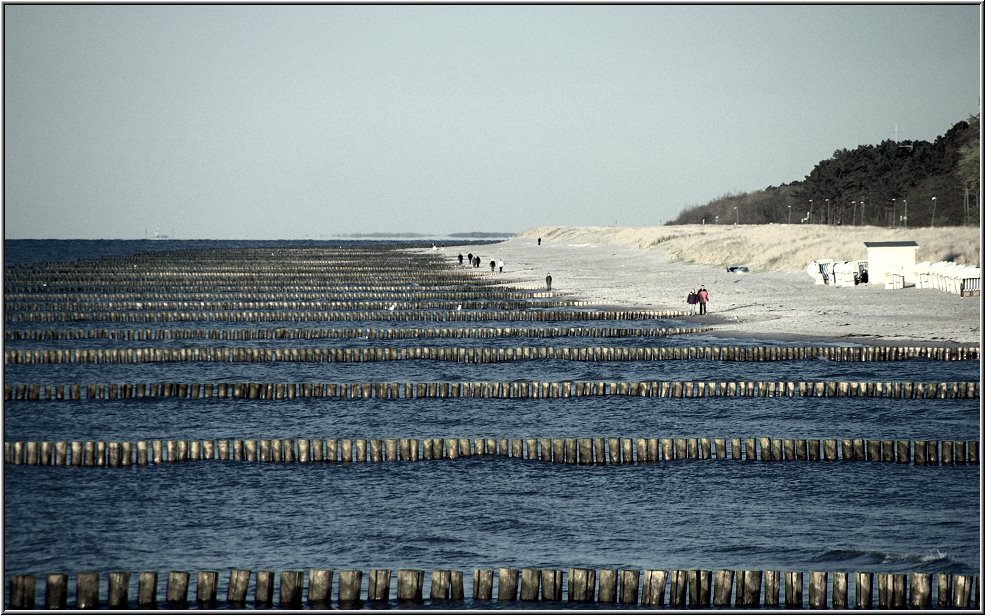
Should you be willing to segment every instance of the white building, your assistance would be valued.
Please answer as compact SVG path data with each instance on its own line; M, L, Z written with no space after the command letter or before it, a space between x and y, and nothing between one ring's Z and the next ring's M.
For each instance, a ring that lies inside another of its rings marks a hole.
M916 281L906 277L912 278L916 260L917 243L913 241L885 241L883 242L863 242L867 249L868 259L868 283L873 284L885 284L887 288L901 288L905 285L913 285Z

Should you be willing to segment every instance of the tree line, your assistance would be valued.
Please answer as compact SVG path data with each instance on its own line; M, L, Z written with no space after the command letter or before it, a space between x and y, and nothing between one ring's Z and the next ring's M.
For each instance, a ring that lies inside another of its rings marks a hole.
M979 115L956 124L933 142L885 140L877 145L861 145L852 150L838 149L829 159L819 162L804 180L747 193L722 195L706 204L686 209L668 224L761 224L774 223L852 225L869 225L887 227L919 227L980 225L980 170Z

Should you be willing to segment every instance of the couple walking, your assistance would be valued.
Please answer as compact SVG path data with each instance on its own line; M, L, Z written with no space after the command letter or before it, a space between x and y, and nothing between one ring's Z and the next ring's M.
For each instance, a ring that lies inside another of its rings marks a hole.
M687 302L691 308L691 315L695 315L695 305L699 305L699 314L703 315L706 314L706 306L709 300L709 294L703 284L697 292L693 288L687 296Z

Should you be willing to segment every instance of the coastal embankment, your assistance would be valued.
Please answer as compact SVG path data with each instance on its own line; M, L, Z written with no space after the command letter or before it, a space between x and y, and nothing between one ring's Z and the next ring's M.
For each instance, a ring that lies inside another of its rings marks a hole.
M894 290L875 284L840 287L817 285L803 270L813 259L865 260L865 241L917 241L917 262L947 260L974 266L980 262L980 241L978 228L890 229L871 227L829 227L810 225L695 225L647 227L545 227L530 229L502 243L441 248L456 266L459 251L477 253L483 261L480 270L526 288L544 288L547 274L552 275L554 291L607 306L647 309L688 309L685 299L689 291L704 285L711 295L707 315L687 317L688 322L711 326L717 335L788 341L836 341L875 345L906 345L913 342L970 345L980 345L981 297L962 297L937 290L909 288ZM503 272L489 272L488 264L493 260L504 264ZM748 273L730 273L727 266L748 266Z

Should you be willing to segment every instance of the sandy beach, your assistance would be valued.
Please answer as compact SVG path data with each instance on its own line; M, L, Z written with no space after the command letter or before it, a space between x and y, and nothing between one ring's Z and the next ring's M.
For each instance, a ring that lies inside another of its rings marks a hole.
M544 289L546 274L552 275L554 292L606 306L618 306L651 309L689 309L685 299L690 289L704 285L710 293L707 316L686 316L688 322L713 328L713 336L773 339L788 341L825 341L874 345L980 345L981 298L965 298L938 290L909 288L892 291L871 283L848 287L817 285L804 271L760 270L751 266L749 273L729 273L724 266L686 262L668 256L661 241L637 241L638 230L632 242L618 242L597 229L547 228L529 230L501 243L439 248L456 267L458 252L478 254L482 261L480 271L523 288ZM506 263L502 273L489 271L490 260ZM653 227L656 236L669 227Z

